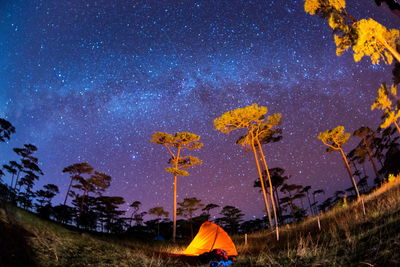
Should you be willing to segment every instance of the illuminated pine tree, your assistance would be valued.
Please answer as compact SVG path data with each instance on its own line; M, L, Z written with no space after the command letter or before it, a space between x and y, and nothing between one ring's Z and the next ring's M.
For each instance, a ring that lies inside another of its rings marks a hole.
M372 64L379 64L382 59L387 64L391 64L394 58L400 63L400 53L395 49L400 40L400 32L395 29L388 29L373 19L362 19L357 21L354 17L350 16L345 10L346 4L345 0L306 0L304 6L304 10L311 15L318 15L327 20L328 24L333 30L335 44L337 48L336 53L338 56L343 54L347 50L352 48L354 55L354 59L357 63L362 57L366 56L371 59Z
M400 117L400 100L397 94L397 85L393 84L389 90L384 82L383 82L378 90L378 95L371 107L371 110L378 109L382 110L384 113L384 122L379 126L382 128L386 128L393 124L395 125L400 135L400 129L398 121Z
M326 152L339 151L341 154L342 158L344 162L351 181L358 198L360 198L360 196L358 188L349 165L346 155L343 150L342 146L348 141L351 135L350 133L345 133L344 131L344 127L342 126L337 126L336 128L329 130L326 131L318 135L318 139L322 141L322 143L328 147Z
M182 156L182 150L187 149L199 149L203 147L203 143L199 142L200 136L192 133L186 132L180 132L173 135L163 132L156 132L151 136L150 142L163 145L166 147L171 157L168 163L172 166L164 169L173 175L173 238L173 242L175 242L176 236L176 228L177 206L177 176L188 176L189 172L185 170L195 165L201 165L202 161L196 157L188 155L186 156Z
M265 116L269 110L265 107L254 104L253 105L229 111L214 120L214 127L223 133L229 133L235 130L242 129L247 129L245 135L240 138L237 143L245 147L251 148L253 152L254 157L261 185L264 202L270 224L272 228L272 221L267 192L262 174L259 158L260 157L267 173L270 189L269 191L274 215L277 241L279 238L279 233L278 220L273 189L268 167L261 145L261 140L267 140L273 138L276 131L274 127L280 124L281 118L281 114L274 114L265 119Z

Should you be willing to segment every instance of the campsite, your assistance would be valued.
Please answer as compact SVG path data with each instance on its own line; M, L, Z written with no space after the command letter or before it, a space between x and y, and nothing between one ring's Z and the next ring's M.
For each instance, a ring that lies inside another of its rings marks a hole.
M0 127L0 267L32 267L191 266L206 267L239 266L400 266L400 26L400 4L395 0L270 0L89 0L5 0L0 2Z

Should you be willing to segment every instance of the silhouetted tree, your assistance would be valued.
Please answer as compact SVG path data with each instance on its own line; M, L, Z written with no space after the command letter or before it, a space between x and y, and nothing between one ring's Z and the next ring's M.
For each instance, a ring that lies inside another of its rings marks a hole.
M143 204L139 201L134 201L133 203L129 205L129 206L133 208L133 210L131 214L130 221L130 225L132 228L132 221L134 220L136 224L136 226L141 226L143 221L143 217L147 214L147 212L143 212L139 213L138 210L139 212L140 206Z
M100 172L95 171L90 177L86 179L81 176L77 176L75 179L79 183L72 186L72 187L76 188L82 191L82 194L80 198L81 201L80 206L80 212L84 212L84 205L86 200L89 195L89 193L93 193L94 194L99 195L103 192L110 186L111 176L108 175Z
M189 149L199 149L203 147L203 143L199 142L200 136L192 133L186 132L180 132L173 135L163 132L157 132L151 136L150 142L158 144L164 145L168 151L171 157L168 163L172 166L165 168L166 171L172 174L174 178L173 185L173 237L172 235L173 242L175 242L176 236L176 227L177 205L177 176L188 176L189 172L185 170L195 165L201 165L202 161L196 157L188 155L189 156L182 156L182 150Z
M0 118L0 142L5 142L8 140L10 140L11 134L15 133L15 128L10 122L3 118Z
M283 192L288 195L288 196L281 198L282 204L284 206L290 208L290 216L282 216L288 218L292 220L298 221L305 217L305 212L303 208L298 207L295 203L296 200L305 197L305 193L301 193L303 186L295 184L285 184L280 188L281 192Z
M99 216L105 224L105 228L108 232L119 233L124 229L123 220L119 217L124 214L126 211L118 210L119 206L125 203L124 199L122 197L114 196L101 196L97 198L97 206L96 208L99 212Z
M316 215L318 213L317 204L318 202L316 200L316 196L320 194L325 194L325 191L323 189L320 189L313 191L312 196L313 194L313 202L312 206L316 208L314 210Z
M279 221L283 220L282 219L282 210L281 203L279 195L279 189L289 177L290 176L284 176L285 169L277 167L273 168L269 169L269 170L271 177L275 200L276 201L278 210L277 210ZM254 183L253 187L258 187L260 188L261 186L259 178L257 178ZM265 170L262 172L262 176L265 181L267 178L267 174Z
M59 190L57 186L53 184L47 184L42 187L44 188L37 191L36 190L36 195L38 204L36 204L36 210L39 215L46 218L49 218L52 213L52 208L51 201L54 197L55 195L59 193Z
M70 180L69 186L68 187L63 205L66 205L67 199L69 195L73 181L74 181L81 178L84 179L81 175L84 174L88 174L92 173L93 169L94 168L87 163L77 163L75 164L74 164L64 168L62 172L64 173L68 173L71 175Z
M301 193L305 193L307 197L308 203L309 205L310 215L314 215L311 208L311 202L309 194L310 189L311 191L311 186L305 186L301 191Z
M150 209L149 208L148 214L155 215L157 218L157 236L161 235L160 234L160 221L162 217L168 217L169 213L170 212L165 211L163 207L159 206L155 207L154 207Z
M3 167L9 174L11 174L10 188L13 188L14 186L14 179L15 175L19 174L19 172L21 172L23 168L24 167L15 161L10 161L9 164L10 165L4 164Z
M194 213L198 210L203 208L204 206L205 205L201 203L201 200L194 197L190 198L186 198L181 202L178 203L179 208L177 210L177 214L184 217L188 219L190 227L191 238L193 239L193 224L192 220Z
M244 215L241 210L233 206L224 206L220 213L221 216L222 214L222 217L216 219L215 222L223 227L227 232L232 233L237 233L239 228L240 222L241 222Z

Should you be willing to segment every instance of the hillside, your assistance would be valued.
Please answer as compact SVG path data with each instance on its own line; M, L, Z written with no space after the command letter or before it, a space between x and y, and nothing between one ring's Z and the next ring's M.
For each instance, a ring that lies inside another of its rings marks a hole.
M240 235L232 236L239 252L238 262L233 266L400 266L400 182L398 178L395 182L385 185L375 192L365 197L366 214L364 217L360 204L356 203L343 207L338 207L320 216L321 230L318 230L317 218L311 218L299 224L281 227L281 240L277 242L273 233L267 231L248 235L248 245L244 245L244 237ZM9 205L2 203L0 210L0 266L12 267L23 266L141 266L187 266L195 263L169 254L182 250L187 244L172 244L167 242L143 241L108 235L79 232L49 221L42 220L35 215Z

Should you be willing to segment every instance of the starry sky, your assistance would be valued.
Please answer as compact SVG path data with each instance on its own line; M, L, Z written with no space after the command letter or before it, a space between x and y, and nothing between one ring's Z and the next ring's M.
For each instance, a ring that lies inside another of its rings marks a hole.
M164 147L148 142L155 131L175 132L189 131L200 135L205 147L191 153L203 160L204 164L190 170L191 176L178 178L178 202L187 197L199 197L206 204L233 205L246 212L246 219L264 215L262 196L252 185L257 176L252 154L244 151L233 142L244 132L233 132L225 136L214 129L212 120L227 111L255 103L268 107L270 113L283 113L283 141L264 146L269 167L283 167L291 182L325 189L328 197L336 190L351 187L340 156L334 153L328 154L316 136L321 131L341 125L351 132L361 126L376 128L379 124L379 111L369 111L380 82L391 80L391 66L373 65L366 58L355 64L350 53L337 58L331 32L324 20L303 12L303 1L273 0L269 1L247 0L62 0L0 0L0 115L13 123L17 131L9 142L0 144L0 160L2 164L16 158L11 149L30 142L38 147L37 156L45 174L37 183L37 189L48 182L60 186L61 192L55 199L55 204L62 202L70 177L60 171L72 163L87 162L97 170L112 175L113 181L106 194L123 196L127 202L142 201L144 210L160 205L172 211L172 176L163 170L167 166L168 154ZM377 7L372 0L347 0L348 12L358 19L371 17L390 28L399 28L400 18L385 7ZM343 148L348 151L358 142L354 140Z

